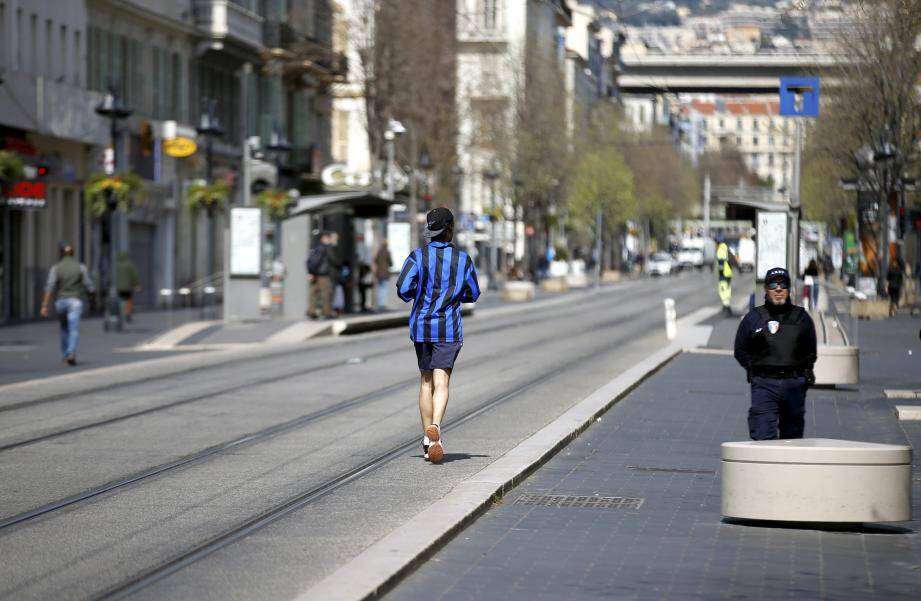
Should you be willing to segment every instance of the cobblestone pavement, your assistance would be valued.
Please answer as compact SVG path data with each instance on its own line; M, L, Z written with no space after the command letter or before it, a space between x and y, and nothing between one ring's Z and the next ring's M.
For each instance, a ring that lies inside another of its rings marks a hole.
M917 599L921 582L921 462L915 453L913 490L915 522L845 528L727 521L720 516L720 442L746 439L747 384L731 355L682 354L629 395L598 422L437 553L387 597L393 599L725 599ZM809 392L806 436L918 445L921 441L921 424L898 422L882 388L921 388L919 320L903 315L889 321L860 322L861 385L849 390L816 389ZM643 499L639 509L554 507L526 504L527 495L571 495ZM731 331L735 328L715 328L714 335Z

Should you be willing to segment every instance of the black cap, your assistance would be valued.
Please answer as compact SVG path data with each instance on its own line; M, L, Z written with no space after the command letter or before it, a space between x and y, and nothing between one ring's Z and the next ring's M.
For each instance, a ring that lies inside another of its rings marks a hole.
M772 281L784 281L789 285L791 281L789 273L785 268L780 267L776 267L768 270L764 279L765 283L769 283Z
M428 212L426 217L427 225L424 235L428 240L438 236L454 223L454 219L453 215L449 209L442 207L438 207Z

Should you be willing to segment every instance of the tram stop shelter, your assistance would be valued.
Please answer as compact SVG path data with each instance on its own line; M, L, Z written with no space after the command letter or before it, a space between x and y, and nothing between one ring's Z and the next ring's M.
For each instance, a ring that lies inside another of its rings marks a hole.
M359 219L388 219L390 207L394 202L381 196L379 192L366 189L354 189L345 191L334 191L318 194L301 196L292 208L283 223L281 256L285 269L285 287L283 307L284 318L301 319L306 315L309 296L309 283L306 268L306 261L318 231L329 230L339 233L338 253L342 262L357 277L358 259L356 249L356 232L355 221ZM347 312L352 307L353 286L344 286L345 304Z

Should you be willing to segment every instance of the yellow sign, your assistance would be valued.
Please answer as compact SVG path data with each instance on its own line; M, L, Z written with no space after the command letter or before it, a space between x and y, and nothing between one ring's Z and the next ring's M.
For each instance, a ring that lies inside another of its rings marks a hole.
M177 137L163 141L162 146L164 153L171 157L182 158L190 156L196 152L197 148L195 141L189 138L181 137Z

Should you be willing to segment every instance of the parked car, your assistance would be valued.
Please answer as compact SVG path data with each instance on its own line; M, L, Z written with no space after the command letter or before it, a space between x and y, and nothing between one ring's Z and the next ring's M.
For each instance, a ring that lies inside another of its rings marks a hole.
M671 274L674 264L674 260L668 253L662 252L657 252L652 255L646 263L646 273L653 276L659 276Z
M682 247L677 254L677 264L680 269L689 269L693 268L700 269L704 266L704 254L702 249L691 247Z

